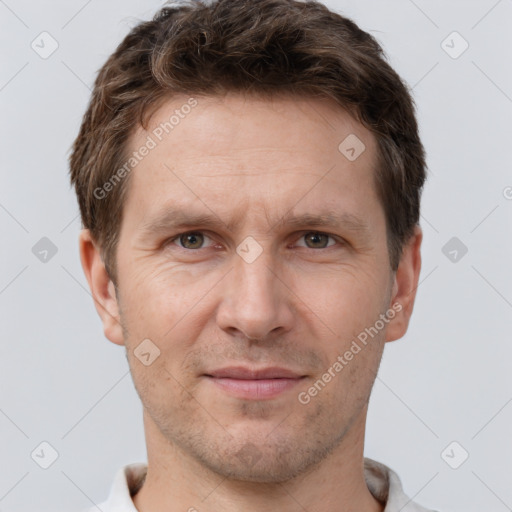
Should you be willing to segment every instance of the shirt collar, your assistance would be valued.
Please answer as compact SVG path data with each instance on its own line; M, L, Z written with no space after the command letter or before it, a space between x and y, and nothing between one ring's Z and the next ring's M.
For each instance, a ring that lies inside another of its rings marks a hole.
M427 509L414 502L404 493L400 479L396 473L386 465L371 459L365 457L364 462L364 469L365 479L369 490L376 499L386 504L384 512L434 512Z

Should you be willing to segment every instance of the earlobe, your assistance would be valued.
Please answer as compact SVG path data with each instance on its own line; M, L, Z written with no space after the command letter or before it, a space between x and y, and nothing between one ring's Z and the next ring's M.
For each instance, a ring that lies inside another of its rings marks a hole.
M123 332L120 321L119 306L115 292L115 288L107 272L101 257L100 251L92 237L89 229L84 229L80 232L79 239L79 247L81 263L93 297L95 307L101 319L105 336L115 344L124 345L124 339Z
M389 323L386 332L386 341L393 341L399 339L404 336L407 330L412 313L418 284L421 267L421 245L423 234L420 226L416 226L414 233L408 242L404 247L398 268L395 274L390 303L388 307L396 311L396 315Z

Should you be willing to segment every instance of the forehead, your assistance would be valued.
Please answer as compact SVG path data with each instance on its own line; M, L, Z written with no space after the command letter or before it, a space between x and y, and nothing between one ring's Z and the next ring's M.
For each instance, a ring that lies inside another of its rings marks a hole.
M152 115L146 132L140 125L130 139L130 145L133 149L149 135L159 147L179 146L179 155L174 155L181 158L194 157L205 151L212 156L231 151L263 147L267 150L291 150L298 154L320 149L328 160L333 153L337 156L340 142L350 135L358 137L366 146L367 158L375 149L374 135L343 109L331 100L297 96L277 95L272 98L254 94L229 93L223 96L206 96L192 97L179 94L167 100L161 100L159 106ZM180 145L186 139L195 145Z
M193 202L207 212L209 204L214 205L217 211L261 206L261 212L280 208L283 212L299 202L307 214L307 207L320 202L333 211L342 204L353 210L362 209L361 198L365 195L368 206L376 199L374 181L376 154L376 142L372 133L331 101L283 96L272 99L238 94L222 96L194 97L180 95L163 102L153 114L146 130L139 127L129 140L130 152L139 152L145 146L150 148L132 170L125 208L134 202L145 220L160 213L169 202L179 203L185 207Z

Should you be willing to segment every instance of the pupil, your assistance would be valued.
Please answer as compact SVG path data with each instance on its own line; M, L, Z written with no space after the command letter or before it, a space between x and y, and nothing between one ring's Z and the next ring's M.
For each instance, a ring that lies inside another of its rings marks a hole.
M314 233L309 236L310 241L313 241L313 244L318 243L318 241L320 237L324 237L325 235L320 234L316 233Z
M193 247L195 243L196 245L199 238L200 241L200 237L197 236L197 234L188 234L184 236L184 237L186 241L187 242L182 245L186 246L190 242ZM200 246L200 242L199 240L199 244ZM183 239L182 242L183 243Z

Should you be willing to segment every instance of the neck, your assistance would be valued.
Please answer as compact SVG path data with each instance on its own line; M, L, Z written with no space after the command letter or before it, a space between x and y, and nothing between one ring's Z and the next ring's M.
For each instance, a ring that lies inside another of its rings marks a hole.
M284 512L300 512L307 510L322 512L357 510L368 512L382 512L385 507L372 496L365 482L363 464L364 430L366 415L366 409L351 427L337 448L318 465L300 476L283 483L257 483L230 480L211 471L172 444L168 442L148 415L144 413L144 420L148 453L148 470L142 489L132 498L138 512L213 512L221 510L228 512L269 512L277 510Z

